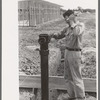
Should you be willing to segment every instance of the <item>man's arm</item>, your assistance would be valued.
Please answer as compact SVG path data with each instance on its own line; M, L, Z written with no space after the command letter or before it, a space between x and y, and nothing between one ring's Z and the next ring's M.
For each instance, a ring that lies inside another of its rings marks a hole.
M64 28L61 32L52 34L51 37L57 39L61 39L65 37L65 33L67 32L67 28Z
M81 24L76 26L73 31L73 34L76 35L82 35L83 34L85 29L85 26L82 22Z

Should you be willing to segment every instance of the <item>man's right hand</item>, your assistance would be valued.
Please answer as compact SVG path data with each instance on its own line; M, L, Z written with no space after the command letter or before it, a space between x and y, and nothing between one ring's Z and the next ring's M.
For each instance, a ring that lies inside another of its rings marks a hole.
M50 36L48 37L52 38L53 34L51 33L47 35Z
M49 40L50 42L53 36L53 34L48 34L49 38Z
M58 33L50 33L49 36L49 40L53 42L53 41L57 40L55 37L55 35Z

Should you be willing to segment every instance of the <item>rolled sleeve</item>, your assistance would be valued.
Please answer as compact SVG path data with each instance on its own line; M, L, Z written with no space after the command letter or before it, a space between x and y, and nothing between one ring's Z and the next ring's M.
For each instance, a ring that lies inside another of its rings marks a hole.
M56 39L61 39L65 37L65 33L67 32L67 28L64 28L61 32L57 33L54 33L53 37Z
M74 28L73 33L75 35L82 35L84 33L85 27L83 23L79 25L78 25Z

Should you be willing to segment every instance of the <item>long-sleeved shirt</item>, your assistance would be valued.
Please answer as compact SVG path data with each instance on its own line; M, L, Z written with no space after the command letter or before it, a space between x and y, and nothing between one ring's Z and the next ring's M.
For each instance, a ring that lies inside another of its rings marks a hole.
M66 46L67 48L78 49L82 49L82 36L84 32L84 24L79 22L77 22L73 27L69 27L65 28L59 33L53 35L54 38L57 39L61 39L65 37Z

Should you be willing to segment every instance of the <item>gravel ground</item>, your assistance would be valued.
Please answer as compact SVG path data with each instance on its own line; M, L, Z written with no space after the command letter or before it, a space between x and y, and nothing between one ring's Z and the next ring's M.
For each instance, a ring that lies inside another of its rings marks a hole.
M36 95L36 96L33 94L31 89L20 89L19 100L41 100L41 97L40 93L41 95L41 90L39 89ZM53 95L51 94L54 93L55 93L55 96L52 97L52 99L49 98L49 100L56 100L55 98L56 96L57 100L68 100L66 99L69 97L67 93L65 92L67 91L61 91L55 92L55 90L52 90L52 92L53 93L49 92L49 97ZM96 94L94 93L86 93L86 100L98 100L96 98Z

